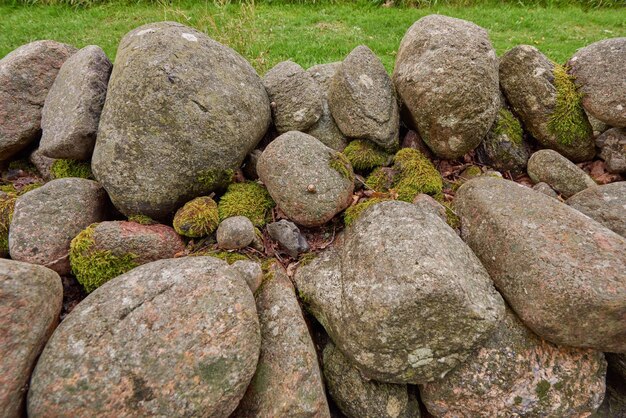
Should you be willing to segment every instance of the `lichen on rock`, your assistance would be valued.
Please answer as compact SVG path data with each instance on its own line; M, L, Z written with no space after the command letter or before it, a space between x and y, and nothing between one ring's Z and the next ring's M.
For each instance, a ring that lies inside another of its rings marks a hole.
M226 193L219 199L218 210L220 220L235 216L244 216L250 219L255 226L259 227L263 226L267 222L270 211L275 205L275 203L267 190L261 184L251 181L247 181L240 183L234 183L229 186Z

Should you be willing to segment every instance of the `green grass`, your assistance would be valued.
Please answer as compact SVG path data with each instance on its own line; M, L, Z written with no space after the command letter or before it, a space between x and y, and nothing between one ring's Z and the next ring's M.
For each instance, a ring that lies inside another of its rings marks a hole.
M486 0L483 4L464 7L438 6L427 8L380 7L371 2L360 0L353 2L292 4L272 1L256 4L215 4L211 2L153 3L137 2L103 4L85 8L78 8L59 5L37 6L0 5L0 57L21 45L37 39L52 39L72 44L78 47L93 44L100 45L113 60L119 39L128 31L145 23L164 20L174 20L195 27L239 51L262 73L280 61L291 59L306 68L316 64L341 60L357 45L366 44L379 56L388 70L392 70L396 52L403 34L414 21L427 14L439 13L472 21L488 30L498 55L519 44L533 44L556 62L563 63L579 48L601 39L626 35L626 8L595 8L585 9L578 6L550 7L528 7L507 3L498 4L491 0ZM549 3L567 0L543 0Z

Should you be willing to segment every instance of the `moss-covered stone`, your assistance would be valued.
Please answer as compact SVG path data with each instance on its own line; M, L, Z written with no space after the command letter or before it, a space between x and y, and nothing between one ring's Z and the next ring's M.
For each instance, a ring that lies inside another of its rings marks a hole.
M383 166L389 158L389 154L373 143L366 140L354 140L347 145L343 152L355 170L360 171L369 171L377 167Z
M181 208L177 211L173 220L173 226L176 232L181 235L192 238L197 238L209 235L215 231L219 224L218 206L211 197L205 196L199 197L188 202Z
M153 225L158 223L148 216L139 214L135 214L137 215L132 215L128 217L129 222L134 222L143 225Z
M221 198L218 205L219 220L223 220L229 217L236 216L244 216L250 219L255 226L260 227L264 226L268 219L270 211L275 205L275 203L266 189L261 184L251 181L247 181L242 183L234 183L229 186L226 193Z
M89 162L65 159L57 159L52 165L50 170L52 178L57 179L71 177L75 177L89 179L94 179L90 164Z
M7 256L9 252L8 243L9 228L11 221L15 204L17 197L17 193L12 193L0 192L0 256L3 257Z
M418 151L410 148L403 148L396 154L394 162L394 167L398 172L394 178L393 187L396 191L398 200L410 202L420 193L424 193L441 200L443 185L443 181L440 174L429 159Z
M520 122L507 108L501 107L498 114L494 128L493 129L495 135L506 135L510 141L518 145L521 145L523 141L523 130Z
M391 199L379 198L371 198L367 200L356 204L346 209L344 213L344 222L346 226L350 226L361 214L364 210L376 204Z
M349 160L344 154L339 152L333 151L330 156L329 166L333 169L339 173L345 178L350 181L354 181L354 174L352 166Z
M243 254L236 252L225 251L213 250L203 250L190 254L190 256L209 256L220 259L226 261L230 265L237 261L244 260L250 260L251 258Z

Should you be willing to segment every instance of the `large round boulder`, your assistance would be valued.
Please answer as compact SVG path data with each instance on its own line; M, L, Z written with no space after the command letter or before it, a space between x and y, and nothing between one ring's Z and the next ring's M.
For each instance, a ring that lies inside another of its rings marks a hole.
M600 185L588 188L567 199L566 203L572 207L597 221L606 227L614 231L620 235L626 238L626 181L622 181L604 185Z
M125 35L119 46L100 123L92 163L93 173L106 189L116 207L126 215L143 214L163 221L172 216L176 209L195 197L208 194L228 182L247 154L252 151L267 130L271 119L269 101L260 79L250 64L233 50L216 42L197 30L172 22L159 22L140 27Z
M448 159L458 158L478 146L494 122L499 109L498 61L486 31L473 23L445 16L433 14L420 19L411 26L403 38L398 51L393 76L393 80L409 123L415 127L424 141L437 156Z
M28 396L28 416L35 417L100 416L200 416L227 417L234 411L255 371L260 347L260 330L253 296L244 279L224 261L209 257L187 257L158 261L143 265L103 285L81 302L63 321L45 348L34 371Z
M41 131L41 114L47 94L65 60L76 51L75 47L53 41L43 40L27 44L13 51L0 60L0 160L7 160L36 140Z
M308 264L297 269L295 280L300 295L312 313L325 328L333 342L365 378L392 383L425 383L440 377L464 361L491 332L504 313L504 304L478 259L451 228L436 213L402 201L385 201L366 208L346 231L340 244L326 251Z
M559 345L594 348L601 351L626 352L626 322L624 318L626 307L626 239L572 208L548 196L511 181L488 177L479 177L466 183L458 190L455 201L455 208L462 221L462 235L489 273L496 286L527 327L545 339Z

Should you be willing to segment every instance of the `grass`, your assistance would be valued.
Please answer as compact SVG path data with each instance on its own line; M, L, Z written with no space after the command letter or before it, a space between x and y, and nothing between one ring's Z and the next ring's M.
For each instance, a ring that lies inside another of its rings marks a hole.
M80 47L97 43L113 60L119 40L128 31L145 23L164 20L173 20L195 27L237 50L248 59L261 74L280 61L291 59L306 68L316 64L342 60L356 45L366 44L380 57L388 71L392 70L398 45L407 28L417 19L431 13L439 13L472 21L488 30L498 55L519 44L533 44L556 62L563 63L580 47L604 38L626 36L626 8L585 8L578 6L550 7L528 6L484 0L483 4L461 7L439 5L427 8L382 7L364 0L332 3L323 0L314 4L274 2L229 4L225 3L197 2L148 3L144 2L110 3L81 8L58 5L39 5L27 6L11 4L0 6L0 57L21 45L37 39L54 39ZM73 0L47 0L48 2ZM438 2L429 0L429 4Z

